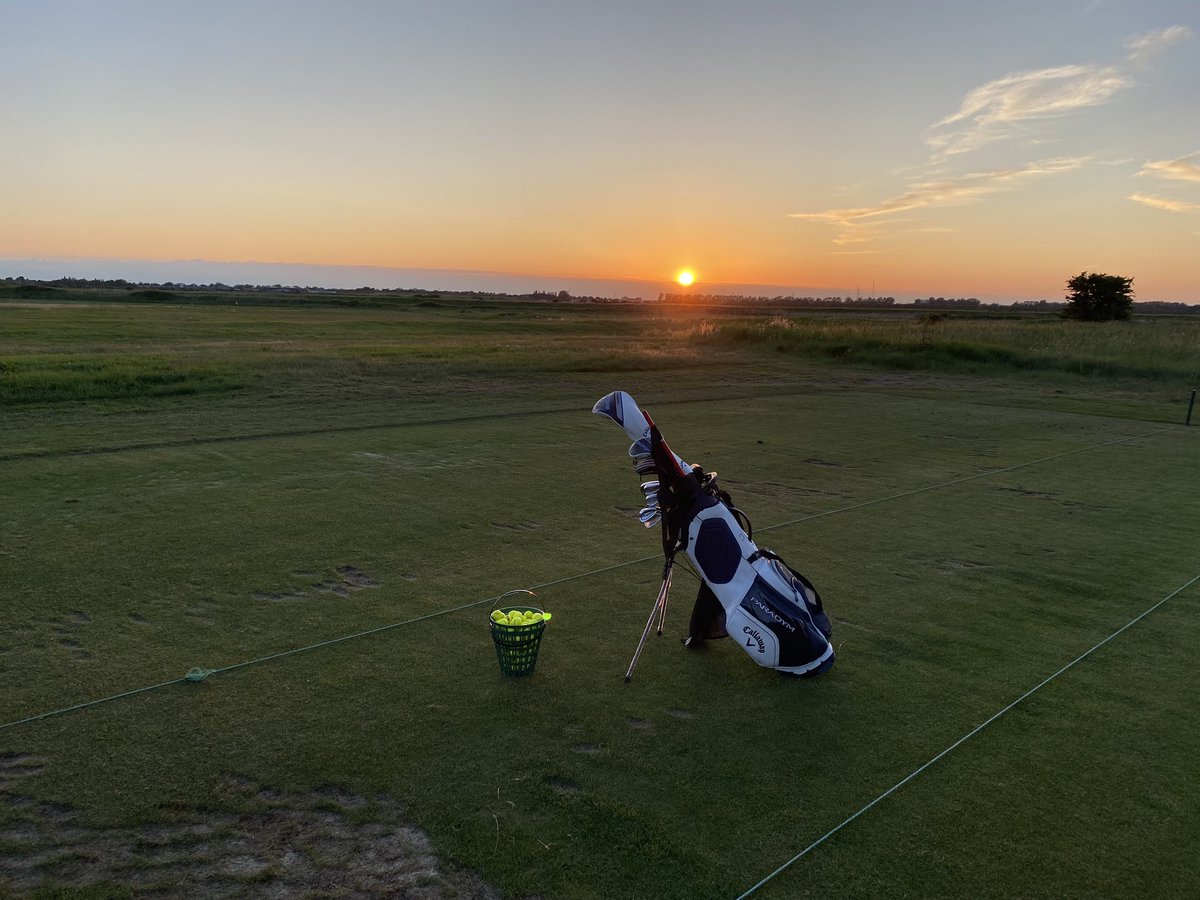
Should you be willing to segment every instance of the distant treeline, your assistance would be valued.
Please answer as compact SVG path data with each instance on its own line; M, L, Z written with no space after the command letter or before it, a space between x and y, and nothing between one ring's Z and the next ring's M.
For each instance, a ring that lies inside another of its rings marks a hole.
M855 307L876 308L889 307L897 304L894 297L855 298L849 297L812 297L719 294L681 293L660 293L658 298L661 303L677 303L731 305L778 305L816 307Z
M847 308L948 309L1010 311L1057 311L1066 307L1068 302L1041 300L1017 301L1010 304L988 303L975 298L953 298L939 297L915 298L907 303L890 296L864 298L860 297L837 297L741 295L682 293L660 293L659 301L665 303L728 305L755 305L812 308ZM1180 302L1154 301L1136 301L1136 311L1143 312L1186 314L1200 314L1200 305L1192 305Z
M907 303L890 296L869 297L831 296L820 297L808 296L786 296L663 293L659 295L659 301L669 303L699 303L747 305L777 305L793 307L836 308L872 308L907 307L937 309L957 309L1006 308L998 304L985 304L976 298L951 298L939 297L917 298Z
M137 292L145 299L167 299L167 297L147 298L146 293L185 292L257 294L291 294L358 295L364 294L397 295L422 299L461 298L465 299L524 300L543 302L611 303L643 303L640 297L615 298L571 294L567 291L518 293L475 290L445 290L422 288L377 288L369 286L354 288L332 288L312 286L235 284L231 285L219 282L204 284L168 282L131 282L124 279L90 279L66 277L51 280L33 279L17 276L0 279L0 285L10 285L16 287L62 289L104 289Z
M0 279L0 285L24 289L21 293L36 291L95 289L130 291L131 299L167 301L176 292L232 293L237 294L301 294L343 296L368 294L430 300L447 299L513 300L561 303L633 304L646 302L640 297L614 298L571 294L564 289L557 292L535 291L523 294L474 290L442 290L422 288L377 288L366 286L355 288L210 283L202 284L131 282L124 279L90 279L67 277L49 280L17 276ZM903 301L891 296L872 297L717 294L685 293L659 293L659 303L774 306L800 308L831 308L965 310L1056 312L1066 307L1066 301L1031 300L1004 304L983 302L976 298L929 297ZM1200 314L1200 305L1163 301L1135 301L1137 312L1168 314Z

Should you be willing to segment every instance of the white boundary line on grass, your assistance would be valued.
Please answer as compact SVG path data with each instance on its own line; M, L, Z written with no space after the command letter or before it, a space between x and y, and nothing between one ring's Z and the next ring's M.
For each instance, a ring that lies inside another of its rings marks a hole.
M744 900L811 851L902 787L1033 694L1157 609L1200 579L1200 574L1197 574L1136 617L1026 692L946 748L813 842L746 891L739 895L737 900Z
M1039 459L991 470L842 507L761 528L758 532L765 532L918 494L1028 467L1068 456L1176 430L1178 425L1161 428L1066 451ZM336 644L467 609L495 601L499 597L490 597L451 608L436 611L420 616L253 659L203 671L201 678ZM193 679L186 676L36 714L0 724L0 731L172 685L186 683ZM659 558L654 554L531 586L528 590L532 591L642 563Z

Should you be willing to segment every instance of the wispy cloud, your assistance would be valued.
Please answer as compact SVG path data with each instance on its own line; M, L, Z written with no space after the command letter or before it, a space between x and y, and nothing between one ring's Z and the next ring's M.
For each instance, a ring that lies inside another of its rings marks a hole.
M975 150L993 142L1025 134L1032 123L1065 116L1080 110L1105 104L1115 95L1133 85L1132 67L1141 65L1170 48L1195 36L1192 29L1183 25L1173 25L1128 38L1125 43L1127 54L1125 64L1091 64L1069 65L1010 73L971 90L956 111L933 125L925 141L935 152L935 159L943 159ZM1027 137L1027 141L1047 140L1045 136Z
M877 235L864 228L856 228L849 224L844 224L844 230L835 237L832 242L838 246L843 246L861 243L867 243L876 239Z
M1137 193L1128 196L1129 200L1157 209L1179 213L1188 213L1200 211L1200 204L1175 199Z
M1166 179L1194 182L1200 182L1200 150L1173 160L1152 161L1145 163L1137 174L1141 176L1151 175Z
M839 231L833 242L839 245L866 242L876 237L872 227L886 223L894 223L896 214L916 209L969 203L987 195L1010 189L1031 178L1067 172L1080 168L1088 157L1046 159L1016 168L1008 168L918 182L900 195L886 200L875 206L830 209L818 212L789 214L791 218L828 223L839 227Z
M835 227L832 242L843 254L870 252L856 247L877 240L886 230L893 234L904 213L925 208L967 204L996 193L1013 189L1029 179L1070 172L1090 163L1107 166L1130 165L1133 161L1082 156L1049 158L1012 167L961 174L963 155L999 141L1021 139L1011 146L1027 149L1062 139L1044 124L1110 102L1114 96L1134 86L1134 67L1194 35L1188 26L1175 25L1131 37L1125 41L1126 59L1108 64L1098 63L1068 65L1009 73L968 91L957 110L931 125L924 141L932 151L923 173L910 177L907 189L874 205L792 213L791 218L826 223ZM1186 181L1200 181L1200 151L1180 159L1146 162L1139 174ZM1133 193L1128 199L1148 206L1178 212L1194 212L1200 207L1184 201ZM912 171L903 169L891 174L898 176ZM1100 4L1095 0L1088 12Z
M1128 60L1135 65L1143 64L1171 47L1192 37L1194 33L1188 26L1174 25L1129 38L1125 44L1128 51Z
M1063 116L1080 109L1101 105L1118 92L1130 86L1133 81L1114 66L1072 65L1009 74L972 90L966 97L958 110L935 124L926 140L927 144L943 157L969 152L985 145L1018 134L1028 122Z

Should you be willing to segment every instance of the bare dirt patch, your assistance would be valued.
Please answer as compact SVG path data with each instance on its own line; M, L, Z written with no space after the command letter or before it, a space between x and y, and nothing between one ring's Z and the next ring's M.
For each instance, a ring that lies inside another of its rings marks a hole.
M72 659L81 660L91 659L93 655L84 645L81 640L80 629L92 622L92 617L83 611L77 610L70 610L65 616L49 622L51 629L57 637L56 642L67 651Z
M304 599L305 595L304 591L278 592L255 591L254 595L255 599L273 602L280 602L300 600Z
M252 595L257 600L274 603L282 603L300 601L311 598L313 594L331 594L341 597L349 597L352 592L368 588L380 588L380 582L368 573L353 565L343 565L335 569L336 578L323 576L318 572L303 570L292 573L294 577L310 580L319 579L305 587L295 587L282 591L257 590ZM415 580L415 576L403 576L407 580Z
M525 521L518 523L512 523L490 522L492 527L503 530L518 531L530 531L538 529L542 527L540 523L533 521Z
M424 833L407 822L400 804L386 796L363 797L338 786L325 786L305 793L268 789L243 778L229 778L222 788L229 810L173 809L169 821L149 822L133 827L86 824L81 812L65 805L44 803L15 793L16 783L41 771L44 762L25 754L0 755L0 807L8 814L0 829L0 894L110 887L144 896L216 898L286 898L302 896L444 898L494 898L500 896L475 874L442 864Z
M0 792L4 791L11 785L25 778L31 777L39 773L44 768L44 761L39 758L27 754L15 753L0 754Z
M802 460L804 463L821 467L832 468L842 468L842 464L838 462L826 460L818 458L806 458Z
M962 559L944 559L937 565L944 570L953 571L990 568L990 564L981 561Z
M350 591L345 585L340 582L325 580L314 585L314 590L324 593L332 593L338 596L344 597L349 596Z
M379 587L379 582L369 575L361 570L353 566L346 565L337 568L336 571L343 581L354 588Z
M802 487L775 482L741 482L731 479L727 479L726 484L731 492L735 497L743 492L761 496L799 500L830 497L838 498L848 496L845 491L833 491Z
M1058 492L1027 489L1020 486L1015 487L995 486L994 490L1007 493L1013 493L1026 497L1058 503L1070 510L1095 509L1106 509L1109 508L1064 498Z

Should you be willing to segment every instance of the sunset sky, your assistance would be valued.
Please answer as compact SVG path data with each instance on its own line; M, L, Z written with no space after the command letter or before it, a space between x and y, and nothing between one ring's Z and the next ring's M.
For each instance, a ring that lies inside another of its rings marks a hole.
M1059 299L1067 278L1084 270L1132 276L1138 299L1200 301L1200 3L1135 0L982 3L944 0L682 2L678 0L237 0L0 0L0 276L67 274L153 280L415 285L423 268L425 287L451 287L456 270L495 290L546 289L652 296L686 267L698 275L694 290ZM196 260L296 265L207 268Z

